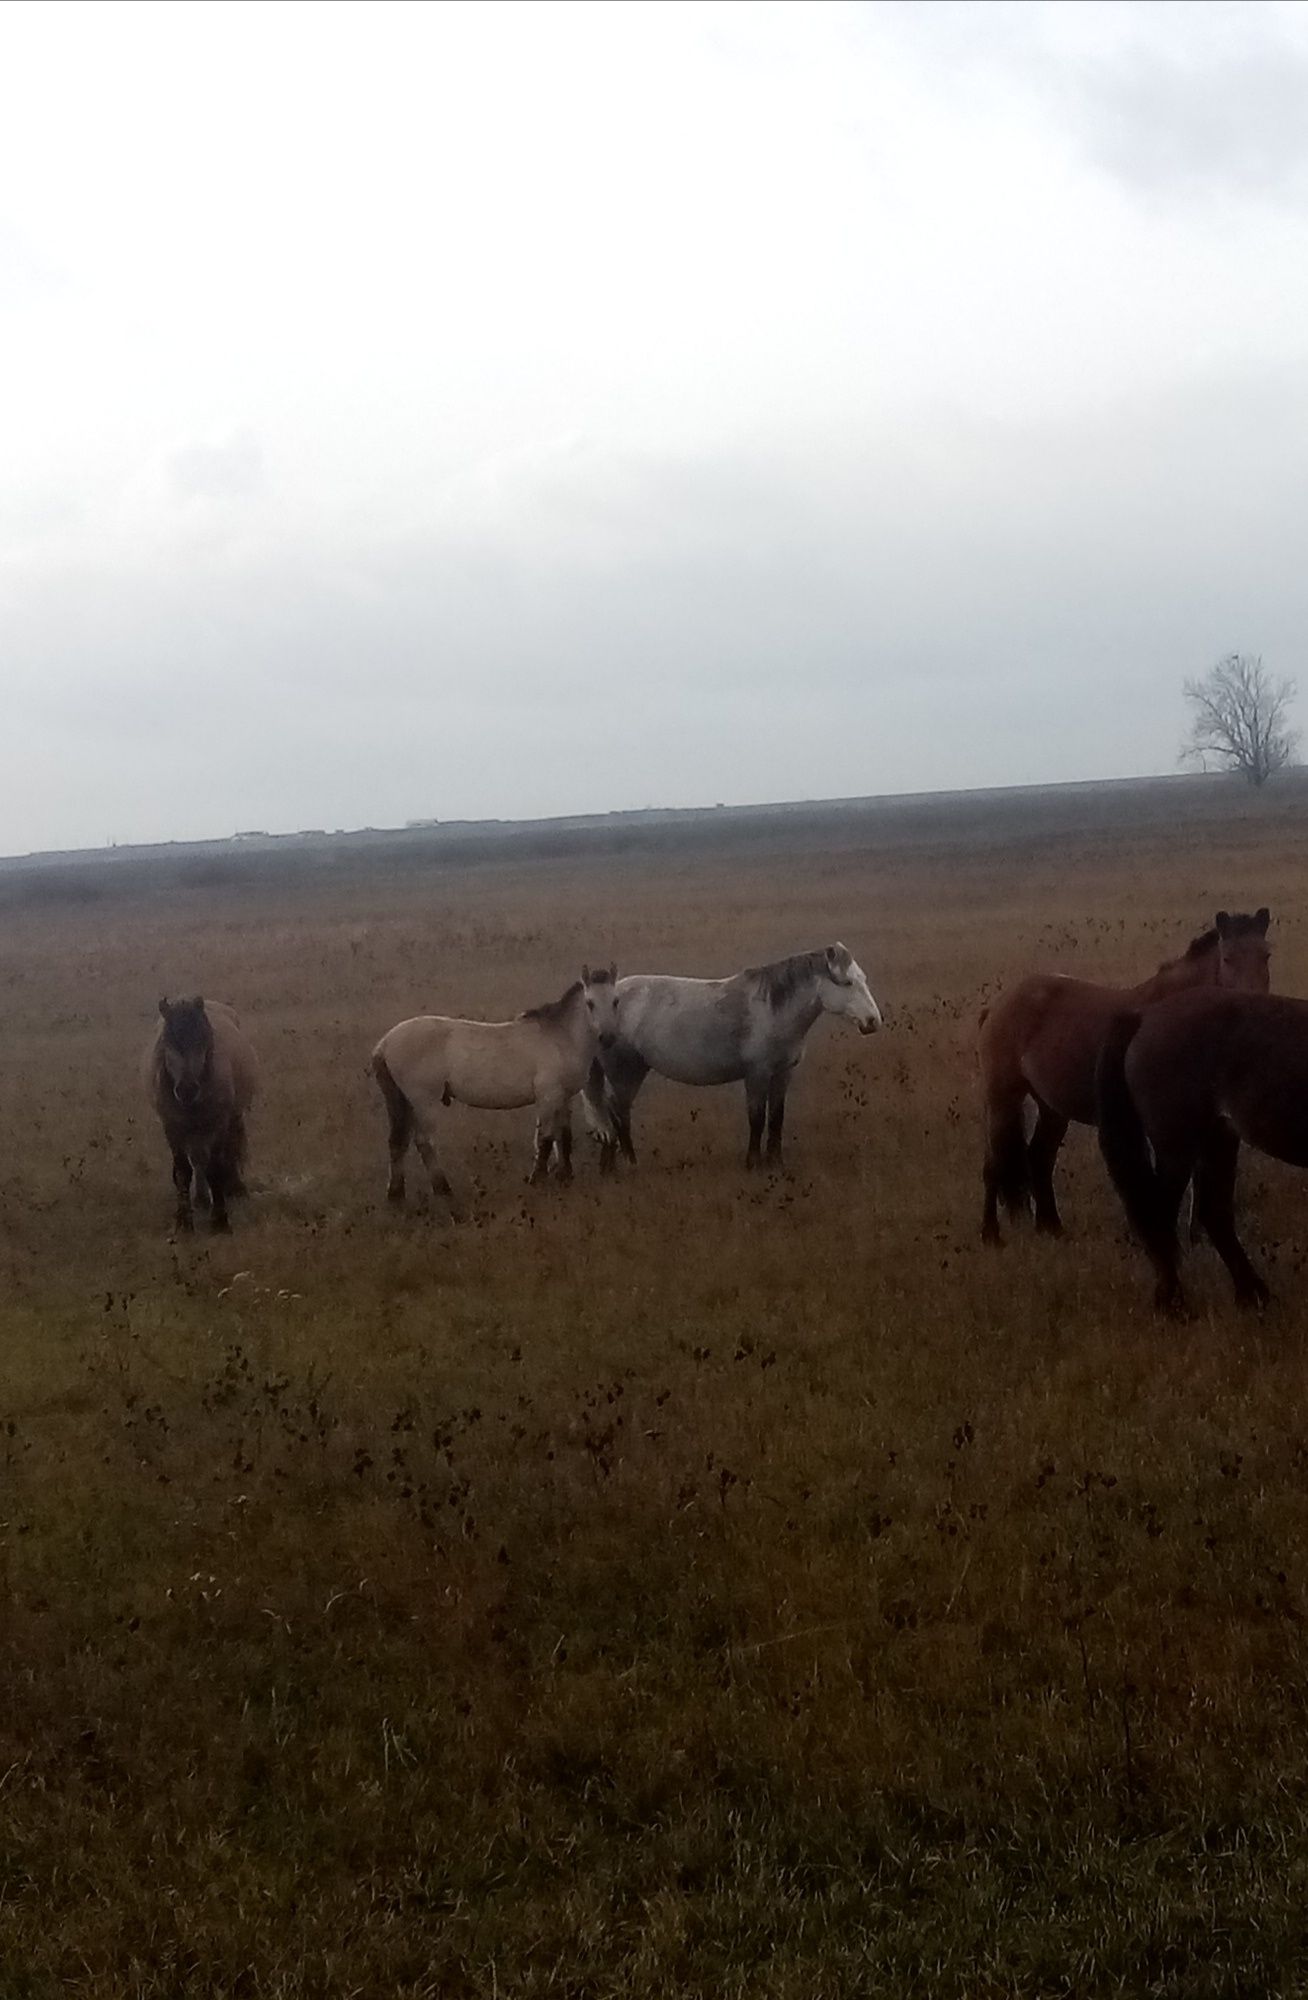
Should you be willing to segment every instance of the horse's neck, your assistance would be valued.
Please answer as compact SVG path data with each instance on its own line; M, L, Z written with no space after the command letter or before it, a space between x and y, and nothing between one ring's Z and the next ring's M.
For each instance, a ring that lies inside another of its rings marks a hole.
M569 1048L574 1051L578 1058L588 1063L594 1055L598 1047L598 1037L585 1007L584 996L579 996L560 1018L559 1027Z
M1184 957L1163 966L1154 974L1131 990L1130 998L1141 1004L1149 1004L1197 986L1212 984L1216 982L1216 963L1214 954L1206 954L1200 958L1191 959Z
M782 1038L792 1043L802 1040L813 1027L823 1010L822 1000L815 985L794 994L774 1016L774 1022Z

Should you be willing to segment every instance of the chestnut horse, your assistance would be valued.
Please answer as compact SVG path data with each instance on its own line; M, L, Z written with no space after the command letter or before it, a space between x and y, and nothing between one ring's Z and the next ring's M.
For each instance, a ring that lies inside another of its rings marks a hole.
M1184 1187L1193 1176L1196 1219L1226 1264L1240 1303L1263 1305L1270 1295L1238 1239L1234 1219L1234 1189L1241 1141L1292 1165L1308 1167L1308 1002L1279 996L1210 990L1178 995L1145 1012L1121 1012L1107 1030L1097 1066L1100 1146L1112 1179L1155 1271L1157 1307L1181 1308L1177 1216Z
M1014 1220L1033 1206L1037 1230L1056 1235L1062 1230L1053 1184L1053 1170L1069 1123L1096 1124L1095 1063L1109 1023L1118 1013L1149 1008L1174 994L1202 986L1266 994L1269 984L1268 910L1264 907L1252 915L1218 912L1214 927L1194 938L1184 953L1135 987L1122 989L1058 975L1032 974L981 1013L979 1047L984 1099L985 1135L983 1241L1001 1242L997 1211L1001 1200ZM1037 1118L1028 1139L1025 1102L1034 1102Z

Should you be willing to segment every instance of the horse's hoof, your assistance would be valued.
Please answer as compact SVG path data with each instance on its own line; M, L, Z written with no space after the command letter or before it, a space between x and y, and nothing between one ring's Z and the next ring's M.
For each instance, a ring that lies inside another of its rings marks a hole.
M386 1194L387 1200L393 1204L402 1204L405 1199L405 1189L403 1185L387 1187Z
M980 1239L983 1244L995 1248L1002 1248L1004 1244L1004 1239L998 1225L992 1224L983 1225L980 1235Z
M1036 1234L1055 1239L1060 1238L1063 1234L1063 1226L1060 1219L1037 1219L1035 1226Z
M1268 1287L1261 1280L1255 1280L1236 1288L1236 1301L1242 1308L1262 1311L1270 1304L1272 1296Z
M211 1233L218 1234L224 1234L231 1233L231 1226L229 1217L215 1213L211 1216L210 1225Z

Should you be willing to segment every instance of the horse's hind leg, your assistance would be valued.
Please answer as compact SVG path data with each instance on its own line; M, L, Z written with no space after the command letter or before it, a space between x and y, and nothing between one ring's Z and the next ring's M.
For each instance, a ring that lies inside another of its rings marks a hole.
M1178 1223L1181 1203L1195 1167L1193 1150L1168 1151L1156 1147L1153 1211L1143 1242L1156 1276L1155 1304L1160 1310L1171 1311L1183 1308L1185 1303L1179 1276L1180 1254Z
M1053 1185L1053 1171L1069 1122L1038 1099L1038 1113L1035 1127L1027 1149L1028 1178L1034 1204L1036 1231L1057 1236L1063 1232Z
M985 1120L986 1148L983 1170L984 1195L982 1241L996 1245L1002 1242L998 1214L1001 1201L1014 1221L1021 1219L1027 1211L1029 1180L1028 1149L1025 1128L1025 1105L1026 1091L1024 1083L1016 1092L1007 1089L1000 1098L988 1097Z
M247 1159L248 1143L243 1114L238 1112L233 1115L229 1128L227 1147L224 1160L224 1169L226 1177L226 1191L229 1198L238 1198L246 1196L248 1192L243 1170Z
M405 1195L405 1179L404 1162L414 1129L414 1114L409 1100L396 1083L384 1058L379 1055L374 1057L373 1072L383 1098L388 1118L389 1171L386 1197L393 1202L403 1202Z
M420 1119L415 1115L412 1120L412 1134L413 1142L428 1176L434 1196L446 1202L452 1215L457 1214L457 1204L452 1186L439 1161L433 1140ZM401 1177L401 1195L404 1190Z
M1218 1124L1206 1141L1194 1176L1193 1223L1205 1231L1224 1262L1233 1281L1237 1299L1241 1304L1266 1305L1270 1296L1269 1290L1249 1259L1237 1235L1234 1218L1234 1196L1240 1144L1239 1136L1226 1124Z

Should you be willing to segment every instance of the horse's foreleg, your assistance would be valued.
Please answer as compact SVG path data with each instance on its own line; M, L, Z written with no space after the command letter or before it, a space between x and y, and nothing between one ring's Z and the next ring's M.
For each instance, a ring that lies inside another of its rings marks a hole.
M215 1233L226 1233L231 1229L226 1204L226 1184L222 1154L217 1144L213 1143L201 1153L192 1152L191 1157L197 1197L208 1202L210 1213L210 1228Z
M174 1146L172 1150L172 1175L177 1197L175 1216L175 1227L189 1231L193 1226L193 1216L191 1190L192 1182L192 1170L190 1158L184 1147Z
M1043 1102L1039 1102L1037 1121L1027 1149L1027 1163L1037 1231L1060 1236L1062 1227L1053 1186L1053 1171L1069 1122Z
M649 1072L649 1065L632 1049L620 1047L601 1058L607 1085L606 1109L615 1135L616 1146L630 1165L636 1165L637 1157L632 1138L631 1113L635 1099Z
M745 1165L747 1169L752 1169L758 1165L768 1107L768 1076L748 1076L745 1083L749 1136Z
M1227 1267L1240 1303L1261 1306L1268 1302L1271 1293L1249 1259L1239 1239L1234 1221L1234 1197L1240 1142L1238 1135L1226 1125L1217 1125L1204 1147L1194 1177L1193 1224L1205 1231Z
M766 1115L766 1155L770 1162L778 1162L781 1152L787 1092L790 1078L790 1068L786 1067L774 1073L768 1085Z
M556 1132L554 1141L557 1163L557 1178L562 1184L572 1180L572 1156L573 1136L570 1116L565 1112L561 1123Z
M535 1133L535 1145L533 1165L529 1178L529 1185L537 1185L546 1180L550 1156L554 1145L553 1134L544 1121L538 1121Z
M551 1096L538 1101L534 1162L528 1183L535 1185L546 1179L551 1153L557 1157L557 1176L562 1182L571 1179L572 1130L571 1125L571 1099Z

